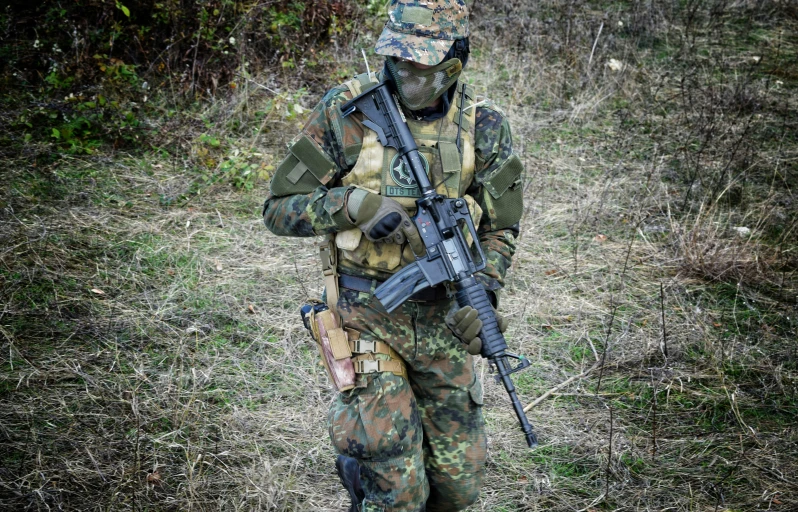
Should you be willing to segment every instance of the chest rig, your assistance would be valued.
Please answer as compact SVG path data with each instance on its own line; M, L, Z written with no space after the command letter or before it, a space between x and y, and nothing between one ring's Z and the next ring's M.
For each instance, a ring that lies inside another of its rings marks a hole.
M478 225L482 212L475 199L464 193L474 180L475 162L474 138L476 113L472 89L461 82L457 87L454 104L445 117L429 122L407 118L407 124L417 144L429 178L438 193L450 198L463 197L466 201L475 224ZM355 186L391 198L403 206L410 215L415 214L416 206L415 201L421 194L414 178L402 163L395 149L382 147L374 131L364 127L363 143L355 165L341 181L344 186ZM357 228L337 234L334 243L337 248L339 269L343 272L371 276L382 280L415 259L408 245L400 246L396 244L371 242ZM355 97L366 83L361 76L345 84ZM456 147L459 130L461 151Z

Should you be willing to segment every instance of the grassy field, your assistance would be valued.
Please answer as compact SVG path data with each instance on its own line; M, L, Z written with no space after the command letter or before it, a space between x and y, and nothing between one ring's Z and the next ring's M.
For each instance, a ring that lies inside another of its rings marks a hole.
M526 164L525 205L519 248L499 309L511 318L508 345L534 362L514 379L542 443L536 450L527 450L505 393L480 361L478 368L485 385L489 448L487 480L473 511L734 511L798 509L798 333L798 205L798 10L787 1L530 2L517 0L474 7L475 50L466 78L503 107L512 122L516 150ZM104 147L90 155L64 155L48 160L22 154L4 163L0 212L0 510L217 510L336 511L349 505L334 470L325 414L334 393L297 315L301 302L320 293L316 240L273 237L258 217L270 173L322 91L289 89L265 73L243 82L233 97L186 111L178 127L167 115L147 121L160 131L162 146L130 153ZM342 69L360 71L359 50L341 47ZM29 154L48 152L45 142L31 141ZM375 34L367 33L356 44L370 49Z

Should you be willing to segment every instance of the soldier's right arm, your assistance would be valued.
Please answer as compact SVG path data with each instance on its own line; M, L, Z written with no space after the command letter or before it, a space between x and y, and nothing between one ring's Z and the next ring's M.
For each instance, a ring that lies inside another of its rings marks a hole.
M278 167L271 181L269 194L263 208L264 224L275 234L285 236L313 236L336 232L356 227L347 214L346 198L352 187L339 186L342 172L354 165L362 138L362 125L355 119L342 119L338 105L352 97L346 87L336 87L327 93L314 110L302 131L290 146L288 154Z

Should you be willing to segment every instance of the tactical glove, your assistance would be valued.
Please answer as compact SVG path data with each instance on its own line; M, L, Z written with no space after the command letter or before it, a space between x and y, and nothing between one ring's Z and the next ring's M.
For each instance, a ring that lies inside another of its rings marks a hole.
M478 335L482 328L483 322L479 319L477 310L470 306L466 306L458 309L456 304L447 316L445 321L456 337L466 345L468 353L474 355L478 355L481 351L482 341ZM500 332L504 333L509 325L509 320L503 317L494 310Z
M424 255L425 249L420 234L402 206L392 199L360 189L354 189L347 198L347 213L369 240L378 242L402 244L407 240L416 255Z

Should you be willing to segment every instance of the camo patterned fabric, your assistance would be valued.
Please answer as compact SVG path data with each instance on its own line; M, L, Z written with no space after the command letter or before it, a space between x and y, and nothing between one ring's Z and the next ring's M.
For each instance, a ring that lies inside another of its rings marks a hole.
M482 482L486 455L486 439L482 414L482 390L480 381L475 377L473 357L467 353L463 344L453 337L443 320L453 303L448 300L432 302L406 302L389 315L372 294L343 289L337 305L345 326L360 331L361 339L382 341L390 344L406 362L409 380L387 373L359 375L356 389L338 395L329 413L330 433L334 446L339 453L358 459L361 466L361 481L367 496L362 511L447 511L462 510L477 499Z
M361 466L361 480L367 497L361 511L454 511L464 509L478 498L483 478L486 444L482 411L482 388L474 373L473 359L444 323L453 302L449 300L433 302L406 302L389 315L371 294L342 289L338 305L345 326L360 331L362 339L387 342L407 362L408 380L389 373L359 375L356 388L338 395L329 413L330 436L337 452L356 458ZM317 185L285 195L270 194L263 207L264 223L274 234L288 236L312 236L349 230L355 227L346 214L345 202L349 188L341 182L357 162L364 139L364 127L357 113L342 119L339 105L352 97L348 87L340 86L329 91L314 110L302 132L338 167L333 174L323 176ZM478 222L478 237L489 262L477 278L490 292L500 289L514 253L518 225L496 226L496 212L491 210L484 184L512 157L512 136L505 116L489 101L476 107L474 145L476 166L474 177L466 192L478 202L483 213ZM384 280L392 274L387 271L380 275L352 274Z
M375 47L377 54L405 59L428 65L436 65L440 63L455 40L468 37L468 10L464 0L439 0L435 2L420 0L392 0L389 9L389 18Z
M317 236L351 229L356 226L344 215L345 195L351 187L341 186L340 179L355 164L364 136L364 128L357 114L341 120L339 105L352 97L346 87L336 87L327 93L313 111L302 132L313 140L341 170L335 177L309 192L279 197L270 194L265 201L263 212L265 224L270 231L280 236ZM500 289L515 250L515 239L518 233L518 225L504 226L500 229L492 229L489 209L483 200L486 193L480 185L486 178L512 155L512 137L510 127L504 115L492 102L487 101L476 107L476 131L475 135L476 177L467 192L479 201L481 207L487 214L479 221L478 232L481 245L486 255L487 266L477 277L491 292ZM381 275L363 275L384 280L391 276L387 272Z

